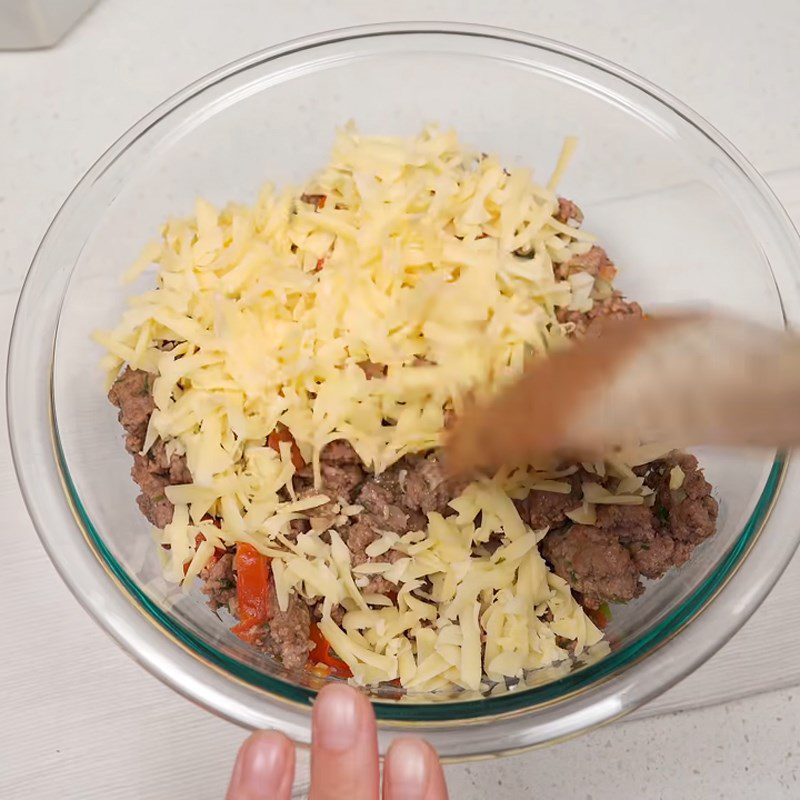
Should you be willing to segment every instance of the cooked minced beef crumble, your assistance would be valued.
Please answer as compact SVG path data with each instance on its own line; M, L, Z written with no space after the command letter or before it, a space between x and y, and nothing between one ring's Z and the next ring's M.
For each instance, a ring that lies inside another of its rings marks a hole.
M612 479L589 475L581 468L567 479L573 486L569 494L533 490L526 499L515 501L522 519L534 529L550 528L541 545L541 553L556 574L568 582L578 600L592 617L605 602L627 603L645 590L641 578L655 579L688 561L695 547L715 532L718 506L694 456L676 451L636 470L655 494L654 506L597 505L595 525L572 524L566 513L581 505L581 480L599 481L612 490ZM341 439L326 446L320 456L322 490L332 501L309 511L309 518L291 522L292 536L313 528L323 531L335 526L350 549L354 566L370 561L365 549L386 530L402 533L423 528L429 512L453 513L448 504L466 484L447 480L437 453L408 455L377 477L369 472L349 443ZM119 420L125 431L125 447L135 460L130 474L141 490L136 502L145 517L159 529L171 522L174 508L163 491L167 486L192 482L184 455L168 454L166 444L159 438L145 454L141 452L153 406L152 374L126 367L109 392L109 400L119 408ZM312 622L321 617L322 600L307 601L292 593L286 612L280 610L270 576L267 621L247 640L259 649L279 659L287 669L302 669L310 659ZM235 547L217 552L199 574L212 611L223 609L238 618ZM558 309L557 317L573 337L596 335L605 318L642 317L642 308L615 291L585 312ZM614 276L615 267L603 249L596 246L557 268L562 279L576 271L586 271L595 276ZM296 473L293 486L300 497L318 493L308 466ZM557 217L566 224L580 223L584 217L577 205L561 197ZM380 575L372 575L362 591L393 596L398 587ZM363 361L360 365L369 380L380 380L387 372L383 365ZM685 476L680 490L670 490L670 470L678 465ZM339 503L362 505L363 510L353 518L338 515ZM379 560L393 562L401 553L389 549ZM332 617L340 624L345 609L335 606Z
M453 513L447 504L462 491L464 484L446 480L442 466L436 454L406 456L380 475L370 475L348 441L340 440L325 446L320 457L322 491L332 498L330 502L309 511L309 519L293 520L292 531L295 536L317 523L326 530L339 520L336 509L340 501L364 506L361 513L336 527L351 551L354 566L370 561L365 549L386 530L402 533L424 527L428 512ZM167 458L164 443L158 440L147 453L141 454L150 414L153 410L151 377L148 373L127 368L110 390L109 399L120 409L119 419L126 433L126 447L135 456L131 475L141 490L136 502L151 524L162 528L172 520L173 506L165 496L164 487L192 481L183 455ZM318 600L310 607L299 595L291 594L287 612L281 612L274 597L274 585L271 578L267 625L250 643L281 660L287 668L297 668L306 663L311 645L309 635L312 618L320 618L322 601ZM213 557L199 575L212 610L223 608L238 617L234 552ZM298 497L321 493L314 487L310 467L296 473L294 484ZM399 587L376 574L362 588L365 593L392 594ZM392 562L401 556L398 551L390 550L379 558ZM334 619L340 619L344 609L334 609Z

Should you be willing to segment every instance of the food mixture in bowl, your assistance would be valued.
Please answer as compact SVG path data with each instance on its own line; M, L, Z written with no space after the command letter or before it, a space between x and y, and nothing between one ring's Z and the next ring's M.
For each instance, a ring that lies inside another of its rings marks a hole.
M156 287L132 299L118 328L96 335L108 352L109 398L119 409L142 512L155 527L168 578L188 586L198 579L212 609L235 617L234 634L292 669L305 668L372 686L389 684L416 692L449 689L484 692L495 684L513 685L540 668L565 663L601 642L610 604L630 601L643 591L642 578L654 579L687 561L696 545L716 530L717 504L694 456L635 447L601 463L537 463L466 482L447 479L439 454L445 432L467 399L484 397L520 373L526 361L596 331L604 318L643 314L613 287L617 267L582 227L582 210L554 192L573 143L568 141L554 175L543 187L524 169L507 170L496 158L464 148L453 133L429 127L416 138L366 137L347 127L336 139L330 164L299 190L276 191L267 185L253 206L228 205L222 212L199 200L194 218L167 221L159 241L147 246L129 277L157 264Z

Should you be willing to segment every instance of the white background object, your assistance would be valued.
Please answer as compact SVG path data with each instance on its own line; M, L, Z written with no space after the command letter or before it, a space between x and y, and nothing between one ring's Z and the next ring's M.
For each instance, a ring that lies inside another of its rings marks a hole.
M0 0L0 49L27 49L48 47L58 42L98 0Z
M800 49L800 5L793 0L764 0L757 4L719 0L648 3L632 0L544 5L512 0L499 5L470 0L408 0L404 3L308 0L280 4L251 0L106 0L55 48L31 53L0 53L0 338L3 361L16 295L40 237L67 193L100 152L149 109L187 83L230 60L288 38L352 24L404 19L445 19L508 26L567 41L618 62L674 93L717 126L762 170L796 222L800 225ZM86 616L61 583L39 545L19 497L4 436L0 443L0 500L6 568L0 586L0 603L5 612L0 648L0 798L143 800L223 797L234 754L244 732L197 709L156 682L128 658ZM453 798L564 796L581 800L639 798L800 797L800 692L790 688L800 684L800 557L796 559L759 612L717 656L680 685L635 715L649 719L621 722L563 745L509 759L447 768ZM664 711L696 709L665 717Z

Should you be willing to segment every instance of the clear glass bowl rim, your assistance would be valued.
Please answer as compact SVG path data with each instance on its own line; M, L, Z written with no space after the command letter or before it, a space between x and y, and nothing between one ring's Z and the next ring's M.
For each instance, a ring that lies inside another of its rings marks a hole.
M421 35L469 36L517 44L562 55L628 83L632 90L644 92L704 134L741 170L774 216L785 249L800 263L800 249L790 222L761 177L721 135L684 105L632 73L575 48L528 34L484 26L443 23L390 23L323 33L268 48L215 71L175 95L138 122L95 163L66 200L42 242L27 276L15 318L7 378L8 415L13 457L23 494L40 538L64 580L85 608L124 648L169 685L226 718L248 726L282 725L304 742L308 737L307 715L313 692L257 672L208 646L149 601L105 547L83 509L65 468L52 415L49 380L60 299L39 308L39 322L49 309L53 340L45 336L36 350L38 358L30 359L31 343L25 325L30 323L46 265L52 261L59 233L113 163L124 157L130 145L185 101L235 74L283 56L335 43L364 41L386 36ZM681 643L691 621L707 608L758 549L760 536L787 470L787 459L777 458L756 509L735 544L713 573L674 611L639 638L600 662L544 686L476 701L441 704L375 704L379 719L389 732L422 726L430 736L454 735L453 726L493 726L492 740L513 723L513 746L487 746L485 736L474 744L443 748L446 755L478 755L537 744L577 732L625 713L679 680L740 627L780 575L800 538L797 532L767 573L761 572L749 603L729 616L728 622L680 665L671 663L646 685L635 686L636 671L647 662L650 674L659 655ZM529 712L562 709L566 723L537 731ZM31 388L36 377L30 365L47 365L48 389ZM77 556L86 561L83 567L93 580L91 588L80 583L73 570ZM33 477L47 473L51 503L43 503ZM70 521L71 551L53 526ZM255 713L246 713L242 706L258 698L262 707ZM227 702L225 694L235 686L239 702ZM37 429L37 447L30 448L31 424ZM521 732L518 725L521 715L528 715ZM127 595L123 603L109 592Z

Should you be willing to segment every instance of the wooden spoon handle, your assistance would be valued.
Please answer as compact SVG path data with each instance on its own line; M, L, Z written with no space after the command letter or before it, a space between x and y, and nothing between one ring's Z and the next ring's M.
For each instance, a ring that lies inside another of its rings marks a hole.
M723 315L676 314L606 323L598 337L583 339L570 348L531 362L519 379L484 406L471 409L455 424L447 443L448 466L455 473L526 463L548 457L588 458L638 447L643 443L664 443L671 446L718 445L794 446L800 443L800 337Z

